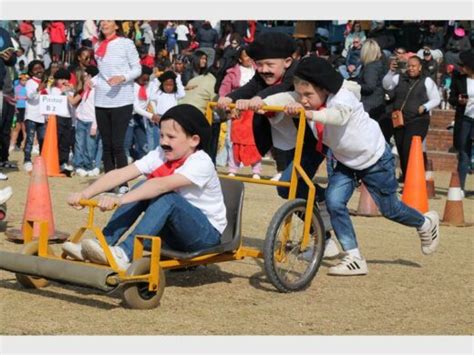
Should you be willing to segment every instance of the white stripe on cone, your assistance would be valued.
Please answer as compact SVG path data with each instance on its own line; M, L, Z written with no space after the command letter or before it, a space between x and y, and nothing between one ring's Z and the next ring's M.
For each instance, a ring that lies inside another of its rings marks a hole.
M448 195L447 199L450 201L462 201L462 197L461 188L459 187L450 187L448 191Z

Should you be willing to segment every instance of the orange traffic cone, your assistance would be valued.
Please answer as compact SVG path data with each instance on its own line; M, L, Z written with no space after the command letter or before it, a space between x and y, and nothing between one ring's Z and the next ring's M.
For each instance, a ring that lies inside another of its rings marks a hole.
M449 189L443 217L442 224L447 225L452 225L461 227L464 226L469 226L473 223L466 223L464 219L463 205L462 198L462 194L460 184L459 176L457 172L453 172L451 177Z
M362 216L369 217L374 217L381 216L377 206L374 201L369 192L363 183L362 183L360 187L360 192L361 192L357 211L352 211L352 215Z
M423 157L422 142L420 136L414 136L411 144L405 181L403 190L402 201L409 206L418 210L419 212L424 213L428 212L428 198L425 177L425 171Z
M60 173L59 161L58 150L57 127L56 115L50 115L48 118L47 127L44 141L41 153L41 155L45 160L46 166L47 176L52 177L64 177L65 175Z
M23 241L25 226L25 221L29 220L38 221L46 221L48 224L48 238L55 241L67 239L68 235L61 233L55 233L54 221L53 219L51 198L49 189L48 178L46 174L46 165L43 157L39 156L35 158L33 165L33 170L31 175L23 221L22 230L11 230L6 233L8 239L15 241ZM35 222L33 233L33 238L36 239L39 237L39 224Z
M428 199L434 199L438 198L436 195L435 185L433 175L433 163L431 159L430 159L428 160L427 161L427 165L425 175L426 186Z

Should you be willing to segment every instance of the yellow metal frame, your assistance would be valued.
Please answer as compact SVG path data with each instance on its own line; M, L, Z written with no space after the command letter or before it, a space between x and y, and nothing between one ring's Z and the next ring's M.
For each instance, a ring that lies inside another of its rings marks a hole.
M75 243L79 243L83 237L84 233L89 230L95 235L104 251L106 257L111 269L119 275L108 278L107 283L113 286L123 283L140 281L149 283L148 291L157 291L159 283L160 268L171 269L197 265L244 259L245 257L263 258L263 252L254 248L244 247L241 243L236 251L232 252L208 254L185 260L175 259L167 259L161 260L161 238L156 236L136 235L134 242L133 262L142 258L144 253L144 243L146 239L151 240L150 273L141 275L127 275L126 270L120 269L112 256L110 249L100 228L94 225L94 209L99 206L95 200L80 200L81 205L89 208L87 225L80 227L69 241ZM299 175L303 180L308 186L309 190L306 207L306 211L304 223L304 235L300 249L304 251L309 241L309 233L313 211L315 195L315 188L311 180L304 171L301 166L302 149L306 125L304 111L300 110L300 114L293 166L290 182L282 182L263 179L255 179L244 177L231 177L224 175L218 175L222 178L251 183L267 185L289 187L289 200L295 199ZM67 256L63 253L60 257L48 254L48 227L46 221L38 221L26 220L24 238L25 243L32 241L34 224L39 223L40 231L38 257L64 260ZM213 110L217 103L209 103L206 110L206 118L211 122ZM263 111L283 112L284 108L277 106L263 106ZM106 266L87 262L67 260L67 262L78 262L96 268L110 268ZM281 261L285 258L284 250L277 251L276 257ZM291 221L285 224L285 230L289 231ZM288 233L284 233L284 238L288 238ZM283 239L282 247L287 243ZM236 105L229 105L230 110Z

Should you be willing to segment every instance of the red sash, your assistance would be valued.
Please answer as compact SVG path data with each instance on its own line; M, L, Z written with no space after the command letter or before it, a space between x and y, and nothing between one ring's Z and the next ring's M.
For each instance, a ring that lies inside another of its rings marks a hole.
M139 100L143 100L145 101L147 100L147 96L146 87L145 85L138 85L140 86L139 90L138 95Z
M35 77L31 77L32 80L39 85L41 82L41 80ZM47 95L48 93L46 89L47 88L43 88L40 92L40 95Z
M324 124L315 121L314 123L314 127L316 131L318 140L316 146L316 150L321 153L322 153L323 149L323 138ZM318 110L318 111L326 108L325 104L324 106L323 104Z
M101 58L105 57L107 49L108 43L110 42L118 37L115 33L114 36L113 34L110 38L102 40L100 43L95 53L96 56Z
M183 165L187 158L188 157L183 157L183 158L171 161L168 161L163 164L157 168L150 174L148 175L147 179L151 179L157 177L164 177L169 176L173 174L175 170Z

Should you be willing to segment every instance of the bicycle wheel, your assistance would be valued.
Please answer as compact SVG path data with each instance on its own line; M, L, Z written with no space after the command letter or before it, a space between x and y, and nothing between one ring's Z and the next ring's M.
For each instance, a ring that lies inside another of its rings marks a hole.
M306 213L306 200L302 199L296 199L287 202L279 208L271 220L266 236L264 246L264 265L267 276L272 284L281 292L289 292L302 290L308 287L318 270L321 263L324 251L325 241L325 233L322 220L317 209L314 209L310 229L310 237L309 242L305 249L301 251L301 245L303 240L304 224L304 220Z

